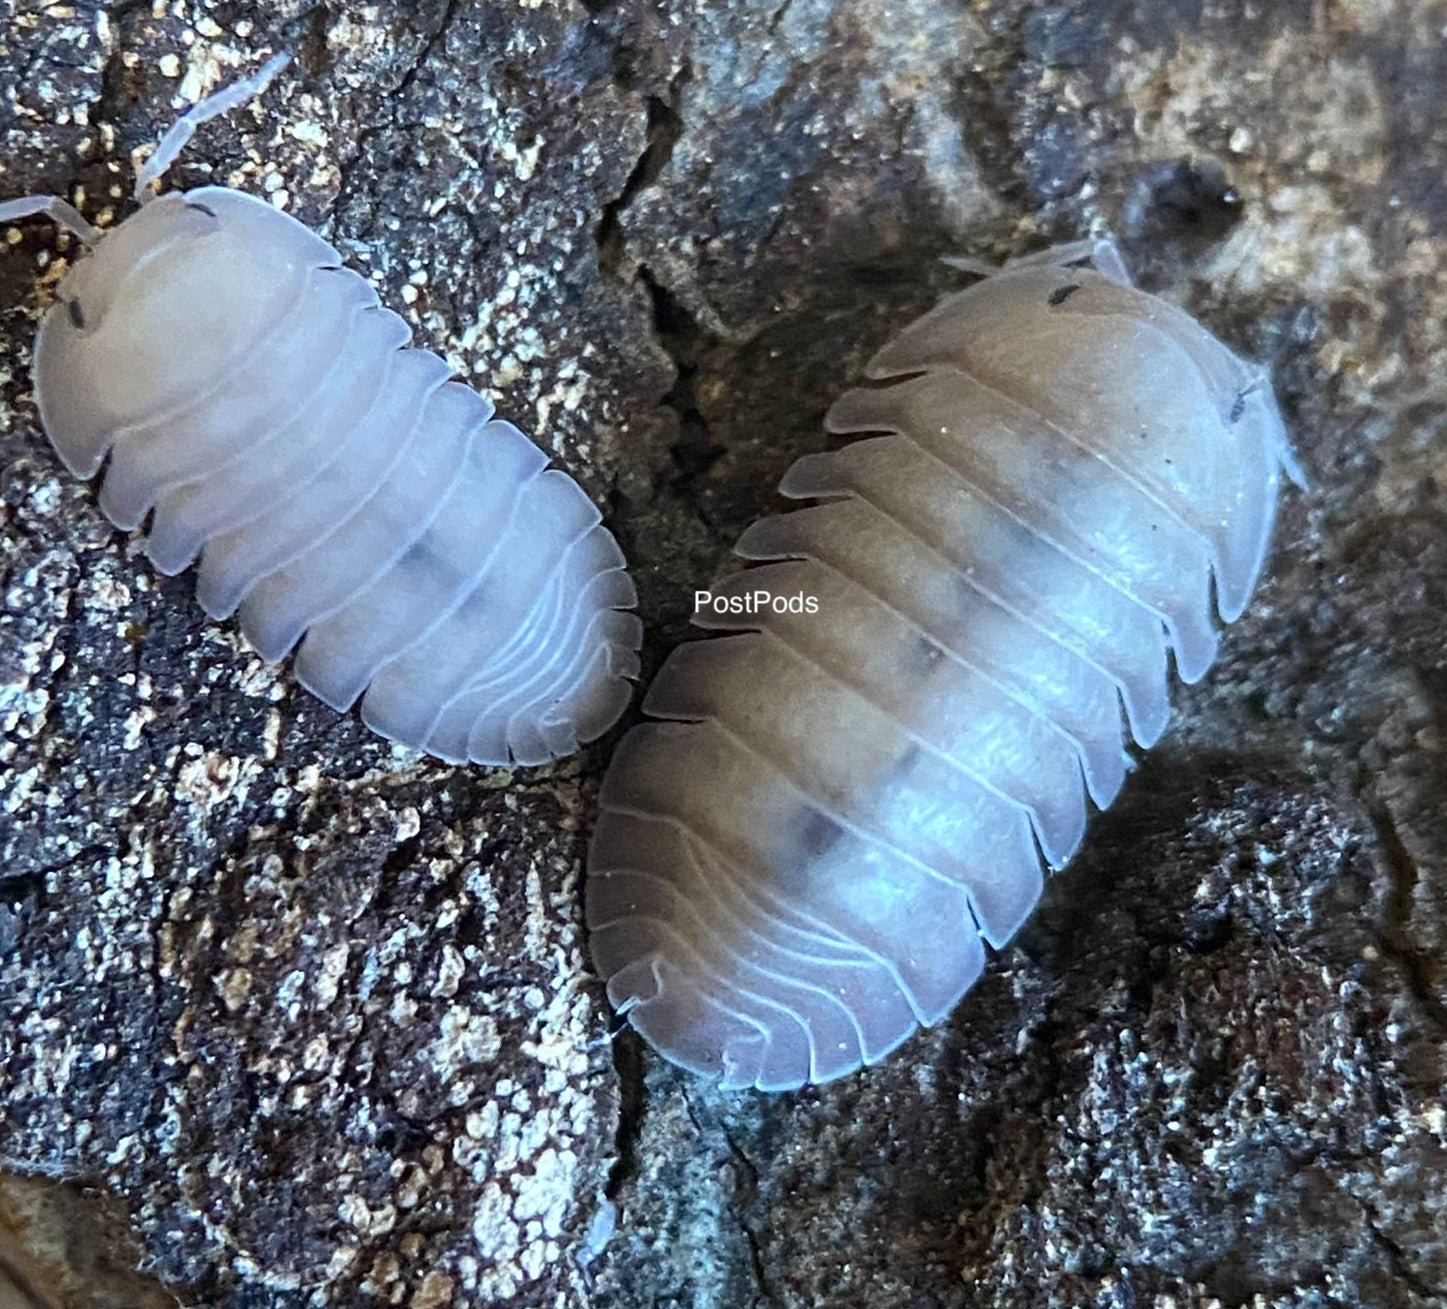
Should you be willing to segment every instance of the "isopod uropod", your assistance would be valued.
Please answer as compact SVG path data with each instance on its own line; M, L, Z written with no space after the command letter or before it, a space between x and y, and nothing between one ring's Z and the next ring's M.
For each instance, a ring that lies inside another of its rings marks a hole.
M456 382L438 355L410 345L410 329L332 247L294 218L245 193L219 186L155 195L151 189L200 123L228 111L263 89L287 59L278 55L256 75L191 108L168 132L136 178L137 212L103 235L59 197L35 196L0 204L0 222L44 212L90 249L61 280L35 340L33 378L43 428L68 469L87 479L104 468L99 504L113 523L127 531L148 523L144 549L157 568L172 575L199 559L197 597L213 618L239 613L241 629L265 660L278 660L300 642L294 667L301 683L339 711L362 697L362 717L379 733L452 761L540 763L606 731L628 703L641 633L622 553L581 488L469 386Z
M1212 609L1227 623L1241 615L1263 566L1288 444L1269 381L1178 308L1132 287L1111 245L1069 247L1007 265L917 320L870 362L868 377L887 384L846 392L825 419L833 433L876 435L796 461L781 483L782 494L819 503L755 523L736 549L756 565L726 579L696 623L735 634L683 644L664 663L643 705L655 719L625 736L606 775L588 864L587 909L593 956L615 1006L668 1059L734 1088L787 1089L840 1076L886 1055L919 1026L940 1021L982 972L985 942L1001 948L1034 907L1045 866L1063 867L1083 840L1089 800L1109 806L1130 767L1124 732L1148 748L1168 725L1168 652L1185 682L1202 677L1218 650ZM726 604L754 593L814 599L812 606Z

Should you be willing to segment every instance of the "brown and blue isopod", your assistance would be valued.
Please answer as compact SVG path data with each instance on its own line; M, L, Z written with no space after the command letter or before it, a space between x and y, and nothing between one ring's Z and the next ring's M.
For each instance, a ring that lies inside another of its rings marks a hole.
M754 524L736 546L750 567L715 588L725 598L755 591L816 597L817 612L708 613L695 621L733 634L684 644L665 661L643 705L655 719L626 735L604 780L586 887L593 956L615 1006L668 1059L730 1087L779 1091L836 1078L885 1057L919 1027L940 1022L982 973L986 944L1002 948L1039 900L1045 868L1061 868L1082 843L1089 802L1108 807L1130 768L1126 736L1149 748L1167 727L1170 660L1187 683L1203 677L1218 651L1217 625L1242 614L1264 564L1288 445L1269 381L1176 307L1132 287L1111 247L1019 261L943 302L878 353L866 371L880 386L847 391L827 414L829 430L867 438L798 460L783 478L782 494L816 503Z

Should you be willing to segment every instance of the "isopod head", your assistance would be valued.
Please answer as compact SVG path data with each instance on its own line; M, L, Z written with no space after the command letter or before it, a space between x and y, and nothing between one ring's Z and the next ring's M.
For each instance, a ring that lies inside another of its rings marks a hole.
M234 367L300 295L308 258L330 257L329 248L299 224L286 223L287 243L275 242L275 210L247 194L218 187L159 196L105 235L66 274L37 334L32 372L43 426L67 467L79 477L94 476L115 434L159 411L174 409L203 394L215 378Z

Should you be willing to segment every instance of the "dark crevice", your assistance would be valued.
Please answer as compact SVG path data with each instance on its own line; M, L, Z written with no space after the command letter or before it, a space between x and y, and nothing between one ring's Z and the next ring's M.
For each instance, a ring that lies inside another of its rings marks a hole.
M373 141L391 124L374 123L363 126L355 133L354 140L355 147L349 159L338 161L338 184L335 196L326 208L324 226L333 224L343 214L353 198L356 188L355 170L363 165Z
M758 1168L742 1149L721 1120L720 1130L736 1164L741 1184L735 1187L734 1196L728 1207L730 1215L743 1235L749 1251L751 1270L760 1299L766 1305L777 1305L779 1301L772 1288L765 1270L762 1249L753 1227L743 1217L743 1209L754 1201L758 1194L759 1184Z
M626 254L622 230L622 216L638 194L656 182L668 164L684 128L679 111L682 84L687 76L686 68L671 83L667 100L652 94L645 99L647 118L644 147L618 195L604 206L597 231L600 266L605 272L618 275L624 267ZM627 79L619 74L620 85Z
M1008 97L1001 93L1009 71L1022 56L1016 51L1005 51L986 65L963 70L955 98L955 118L968 129L974 148L974 155L982 177L991 190L1012 206L1024 204L1029 189L1015 140L1016 134L1008 106Z
M300 30L294 43L300 61L312 78L320 77L330 66L331 59L327 32L331 22L331 12L330 5L323 3L308 11L301 19Z
M651 268L643 264L630 271L635 282L646 290L652 303L654 334L675 368L675 381L660 403L677 414L679 434L672 450L675 468L671 483L684 482L708 470L724 451L712 439L696 398L695 382L700 356L710 337L692 313ZM604 207L597 231L599 265L606 275L625 278L630 272L622 219L636 197L656 183L667 167L684 129L680 111L682 91L692 71L686 63L670 82L666 98L654 94L645 98L647 117L645 145L619 194ZM626 90L632 78L615 58L615 82Z
M1190 955L1203 957L1218 953L1228 947L1235 939L1235 922L1228 909L1204 913L1187 919L1182 945Z
M1394 1277L1412 1293L1430 1304L1438 1304L1447 1293L1447 1287L1431 1285L1413 1266L1406 1251L1382 1230L1371 1207L1358 1197L1352 1196L1362 1212L1366 1228L1374 1245L1380 1250Z
M675 469L666 482L676 488L707 472L725 452L724 447L713 440L707 420L699 406L696 386L700 358L709 338L708 334L668 287L662 284L647 267L639 267L638 279L648 291L652 300L655 336L675 367L675 382L659 403L675 412L678 425L678 435L671 449Z
M122 35L124 19L139 6L126 0L126 2L112 5L108 11L108 34L105 51L105 59L101 72L98 102L90 109L91 120L96 123L116 123L122 106L129 97L127 88L131 78L122 59L127 45ZM121 162L127 158L127 152L116 137L111 155ZM103 143L107 138L104 133L99 138Z
M1411 994L1434 1027L1447 1034L1447 1004L1437 995L1432 982L1432 970L1414 940L1412 926L1414 895L1421 877L1417 862L1405 844L1389 808L1384 804L1372 804L1367 809L1377 836L1386 870L1391 880L1386 903L1386 920L1380 938L1380 945L1384 954L1401 969Z
M1137 1014L1143 1026L1156 1010L1156 994L1161 985L1171 979L1175 972L1175 963L1172 957L1172 950L1167 947L1147 947L1147 956L1136 973L1126 979L1125 986L1127 1012Z
M641 1041L626 1029L611 1039L611 1050L619 1094L619 1115L614 1142L614 1157L605 1183L604 1194L607 1200L617 1202L623 1187L639 1173L638 1148L647 1108Z
M168 989L162 942L174 910L177 888L173 883L162 882L157 897L157 914L154 920L154 933L147 960L147 973L151 988L150 1003L157 1016L158 1026L163 1020ZM176 1014L171 1017L172 1025L180 1014ZM160 1115L152 1119L159 1125Z
M756 1200L759 1188L759 1172L757 1167L742 1149L721 1118L710 1114L711 1123L707 1127L696 1109L686 1083L679 1088L684 1109L698 1139L711 1135L716 1131L722 1136L735 1166L732 1194L724 1200L724 1208L743 1237L749 1252L750 1269L756 1290L755 1305L775 1306L782 1303L773 1290L765 1270L763 1254L757 1235L742 1214L742 1208Z
M403 875L418 859L424 847L420 833L399 842L385 857L381 866L379 882L384 892L391 882Z
M762 1255L758 1241L751 1227L743 1221L736 1211L731 1210L734 1219L745 1238L749 1252L751 1268L760 1298L765 1305L775 1305L779 1303L771 1289L764 1269Z
M1183 159L1158 163L1148 167L1138 180L1124 207L1122 222L1127 238L1149 248L1179 247L1184 254L1200 256L1224 240L1239 223L1245 212L1242 197L1220 166L1212 162Z
M39 870L0 876L0 905L18 906L25 902L38 900L44 891L45 883L45 873Z
M441 19L427 36L417 56L398 83L392 98L399 99L408 92L439 46L443 42L455 19L462 0L446 0Z
M399 116L400 107L434 53L443 42L459 11L462 0L447 0L440 20L424 38L420 49L393 87L381 95L388 112L380 119L362 126L354 135L354 147L349 158L337 161L339 177L336 194L327 209L325 226L332 224L344 213L355 196L357 184L356 173L368 160L373 142L387 131L401 129L404 125ZM324 26L319 33L324 58L326 35Z

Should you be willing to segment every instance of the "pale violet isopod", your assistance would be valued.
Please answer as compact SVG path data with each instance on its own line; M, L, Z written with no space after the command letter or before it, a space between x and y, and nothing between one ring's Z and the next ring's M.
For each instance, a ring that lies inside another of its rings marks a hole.
M452 369L434 353L410 346L411 330L331 246L294 218L243 192L215 186L154 196L151 187L199 125L263 90L285 56L184 114L136 179L139 210L102 234L59 197L36 196L0 204L0 221L47 213L90 249L62 278L36 338L32 376L43 428L66 466L82 478L102 473L100 508L122 530L147 526L144 549L159 571L173 575L197 561L197 598L213 618L237 614L246 639L270 662L296 648L295 671L301 683L338 711L361 699L361 716L377 732L447 760L534 764L568 753L609 728L629 702L641 631L622 554L582 489L472 388L449 379Z
M1167 727L1169 662L1188 683L1202 677L1218 652L1217 624L1240 616L1263 568L1288 444L1269 381L1178 308L1131 286L1114 248L1100 243L1017 261L940 304L882 349L866 370L879 385L847 391L826 416L830 431L868 437L794 463L780 490L814 504L751 526L736 551L758 565L726 578L694 621L733 634L684 644L661 667L643 706L655 719L625 736L605 777L585 892L593 957L615 1006L666 1058L731 1088L787 1089L831 1079L883 1058L920 1026L940 1022L983 971L986 944L1003 947L1037 903L1045 869L1063 867L1083 841L1088 801L1109 806L1130 768L1126 735L1148 748Z

